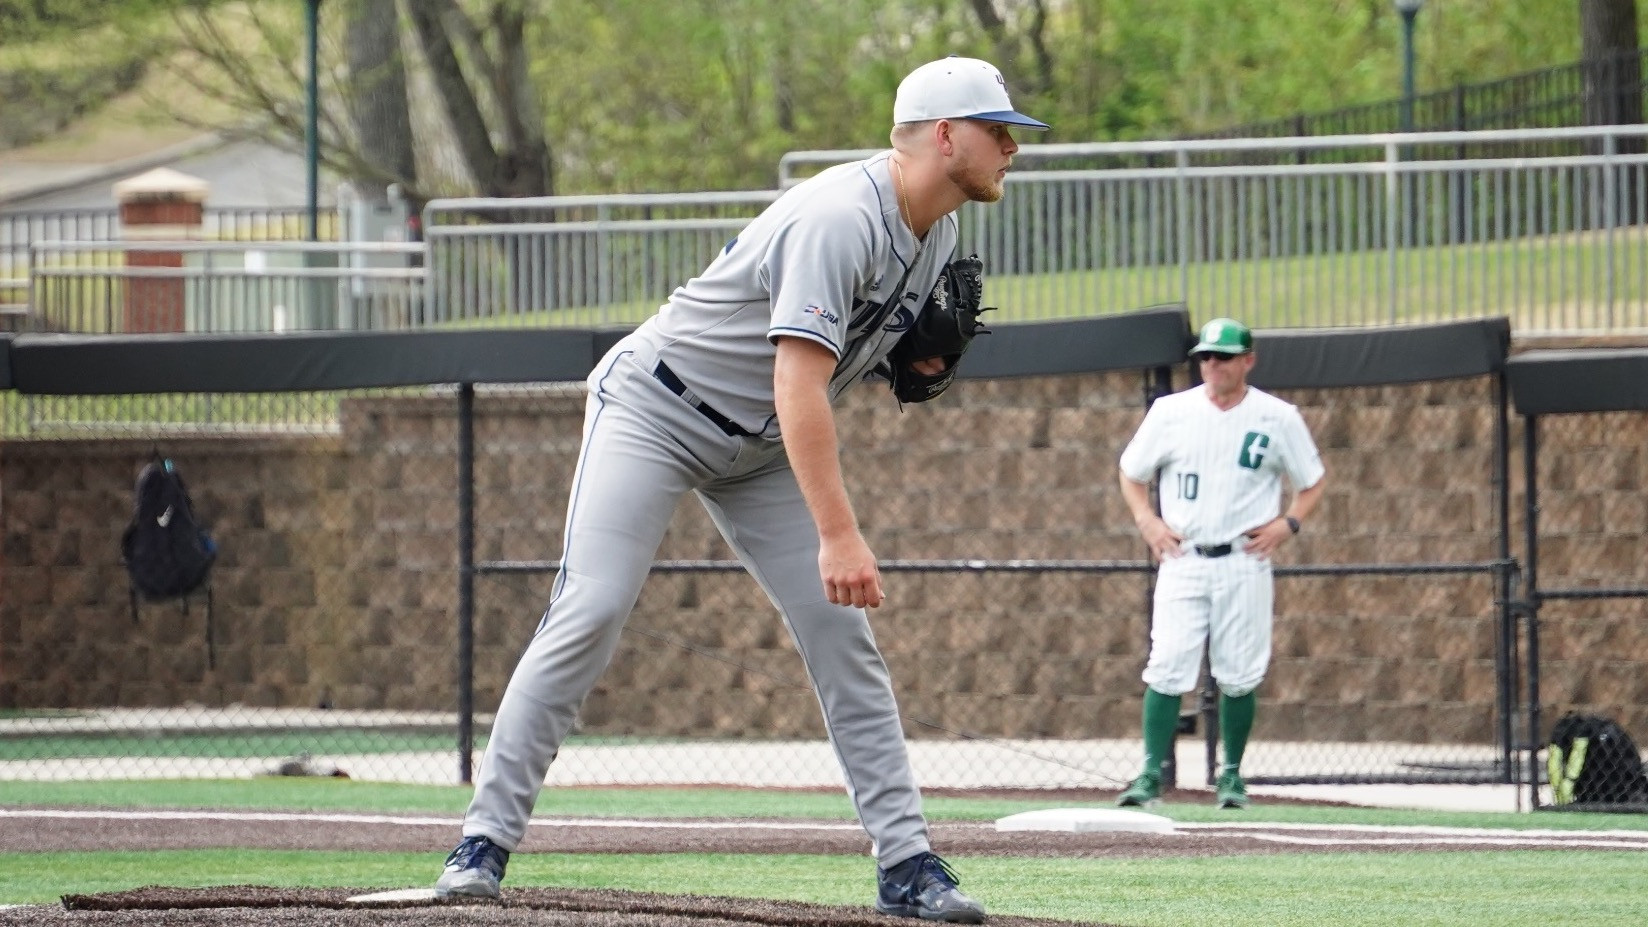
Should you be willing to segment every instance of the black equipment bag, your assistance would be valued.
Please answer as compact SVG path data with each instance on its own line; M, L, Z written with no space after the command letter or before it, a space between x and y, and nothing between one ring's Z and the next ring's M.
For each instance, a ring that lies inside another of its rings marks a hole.
M1609 805L1648 804L1648 775L1635 742L1617 722L1601 716L1569 712L1554 724L1547 752L1547 770L1555 805L1605 804Z
M138 600L153 602L180 599L187 611L187 597L204 586L206 598L206 628L209 664L216 666L212 630L212 598L209 577L219 549L211 536L198 522L189 493L172 460L158 455L139 472L135 487L134 511L121 539L122 562L128 573L131 610L134 623L138 618Z

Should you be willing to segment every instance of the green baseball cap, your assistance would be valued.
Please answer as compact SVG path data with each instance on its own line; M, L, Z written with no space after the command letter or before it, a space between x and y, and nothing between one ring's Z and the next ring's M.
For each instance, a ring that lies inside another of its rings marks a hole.
M1228 355L1236 355L1248 353L1253 350L1253 338L1250 329L1238 321L1228 318L1216 318L1205 324L1200 330L1199 341L1189 352L1191 356L1204 353L1216 353Z

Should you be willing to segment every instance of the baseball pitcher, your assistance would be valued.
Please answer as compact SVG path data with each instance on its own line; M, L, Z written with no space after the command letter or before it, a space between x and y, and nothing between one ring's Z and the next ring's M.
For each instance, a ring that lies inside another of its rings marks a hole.
M703 272L675 290L657 314L616 345L590 373L582 449L571 486L561 567L548 607L502 698L457 848L448 857L436 894L497 898L508 857L522 839L545 777L585 697L611 658L681 496L692 492L776 608L803 658L860 821L871 839L878 869L878 910L889 915L978 924L984 907L960 891L954 871L932 851L891 685L865 611L885 601L877 561L860 530L845 488L832 405L844 390L879 372L903 403L939 396L979 326L980 261L953 257L957 241L955 211L968 201L998 201L1016 146L1012 130L1049 128L1014 111L999 70L982 60L951 57L919 67L901 82L893 109L892 149L830 169L788 190L723 248Z
M1220 317L1204 326L1191 353L1204 383L1155 401L1120 458L1120 487L1133 518L1158 565L1143 705L1144 768L1118 799L1120 806L1154 806L1160 799L1162 762L1171 750L1183 694L1197 686L1205 641L1212 674L1220 690L1219 715L1224 756L1214 795L1218 808L1241 809L1249 803L1239 768L1255 716L1257 688L1265 676L1271 655L1273 586L1270 555L1300 530L1322 497L1325 469L1297 407L1247 384L1255 359L1251 330L1235 320ZM1159 476L1160 515L1151 507L1149 483ZM1282 477L1295 489L1290 505L1282 509Z

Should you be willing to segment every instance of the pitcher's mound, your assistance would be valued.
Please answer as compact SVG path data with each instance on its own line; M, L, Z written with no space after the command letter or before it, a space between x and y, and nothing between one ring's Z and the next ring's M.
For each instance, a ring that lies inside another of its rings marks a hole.
M204 888L149 886L124 892L63 896L61 907L33 906L22 912L0 911L0 927L102 927L114 924L139 927L911 927L917 922L878 914L871 906L832 906L789 901L588 889L504 887L500 901L437 899L429 888L377 891L367 888L337 889L231 886ZM1077 927L1070 921L991 914L988 927ZM398 895L365 905L353 899Z

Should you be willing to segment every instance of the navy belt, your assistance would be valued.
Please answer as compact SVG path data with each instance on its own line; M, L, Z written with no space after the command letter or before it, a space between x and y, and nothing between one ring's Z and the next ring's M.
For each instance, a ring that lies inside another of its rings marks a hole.
M1196 546L1192 549L1199 555L1206 558L1220 558L1228 555L1232 553L1234 549L1233 544L1227 543L1226 544L1214 546Z
M715 424L728 436L753 437L753 433L749 432L710 406L693 393L661 359L653 371L654 376L672 392Z

